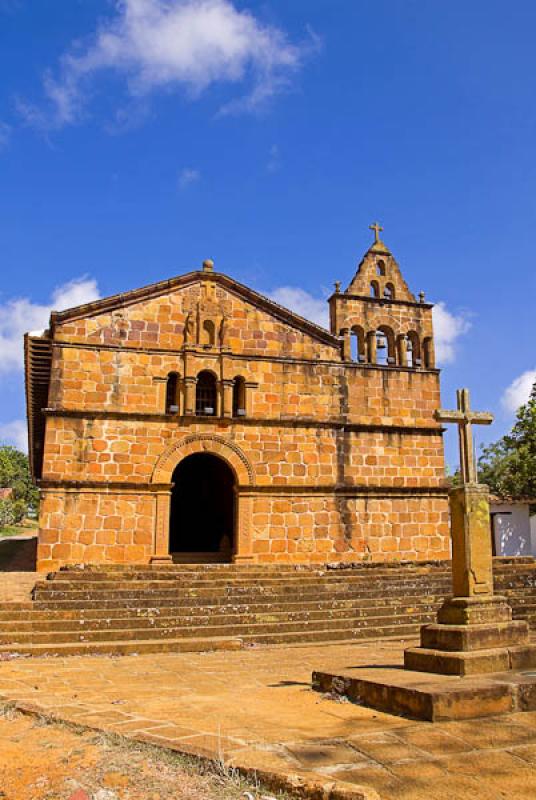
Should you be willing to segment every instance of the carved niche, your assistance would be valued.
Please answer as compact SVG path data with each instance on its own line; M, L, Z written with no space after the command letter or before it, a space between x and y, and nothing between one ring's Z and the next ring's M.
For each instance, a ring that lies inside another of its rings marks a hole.
M186 316L184 326L184 343L191 345L209 348L225 346L227 320L230 314L230 305L223 291L218 291L214 285L207 282L201 286L200 291L191 291L184 301L183 309Z

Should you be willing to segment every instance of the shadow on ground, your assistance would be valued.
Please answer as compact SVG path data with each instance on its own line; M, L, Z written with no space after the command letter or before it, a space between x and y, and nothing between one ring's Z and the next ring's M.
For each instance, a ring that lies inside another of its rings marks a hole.
M12 538L0 539L0 571L7 572L32 572L36 571L37 540L37 536L21 538Z

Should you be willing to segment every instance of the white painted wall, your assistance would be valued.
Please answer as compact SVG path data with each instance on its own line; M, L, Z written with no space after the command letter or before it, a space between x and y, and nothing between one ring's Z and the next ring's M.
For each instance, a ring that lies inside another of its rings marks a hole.
M510 503L506 504L490 503L490 513L497 514L493 519L493 529L497 556L519 556L536 555L536 524L530 522L529 511L529 505L525 503Z

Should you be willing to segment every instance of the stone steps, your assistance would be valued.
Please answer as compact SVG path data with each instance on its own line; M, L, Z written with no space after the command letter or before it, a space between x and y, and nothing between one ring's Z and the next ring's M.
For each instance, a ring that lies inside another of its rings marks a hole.
M172 628L183 628L205 630L209 627L219 626L223 628L242 626L244 630L248 627L256 627L279 628L286 625L330 625L334 622L349 623L356 626L374 624L379 620L386 619L396 624L418 614L422 616L433 617L439 607L439 603L431 605L403 606L395 609L388 607L379 607L372 609L321 609L314 611L283 611L266 613L206 614L162 616L158 615L88 619L21 621L3 622L0 637L20 641L20 636L35 636L50 633L64 634L121 630L168 630Z
M64 599L69 600L96 600L113 594L115 598L144 597L186 597L271 596L286 596L300 594L321 596L331 596L334 592L342 593L355 591L364 596L380 596L384 593L402 595L417 588L424 590L447 592L450 588L450 581L425 580L397 581L383 583L368 581L361 583L353 582L346 579L328 583L320 580L302 584L292 582L273 584L256 581L244 584L191 586L180 584L146 586L134 582L101 588L89 587L83 588L73 583L66 586L36 587L33 594L34 601L45 602Z
M419 565L360 565L342 568L216 564L201 565L179 564L131 567L116 565L61 570L36 584L33 603L0 604L0 653L14 652L25 654L123 653L196 650L257 645L293 645L309 643L349 642L393 636L415 638L421 625L434 620L439 605L451 591L449 564L433 562ZM496 588L512 598L515 618L536 619L536 561L495 563Z
M236 615L295 614L307 613L312 614L323 613L327 609L330 613L345 612L361 615L373 615L381 609L392 614L405 613L405 609L410 610L415 607L438 608L443 596L406 595L402 603L398 598L385 598L381 600L366 598L334 599L328 603L294 602L275 603L269 602L203 605L197 605L187 602L180 606L173 603L143 606L137 603L128 608L122 603L115 603L113 607L84 607L74 609L70 606L61 610L45 608L19 609L0 611L0 625L8 629L14 626L45 622L52 624L56 621L84 620L93 621L127 618L137 619L152 618L168 618L188 616L194 618Z
M336 634L345 631L345 638L353 638L359 630L368 629L380 630L389 629L395 632L401 627L415 629L420 625L433 619L433 614L414 613L401 616L398 623L392 616L339 619L327 618L308 620L247 623L245 620L235 623L191 625L185 619L178 624L162 627L140 626L107 630L91 628L75 631L56 630L43 632L35 631L24 632L18 631L0 633L0 645L35 644L76 641L96 641L165 638L249 637L260 643L264 636L276 637L280 635L284 640L287 634L303 634L306 639L309 632Z
M423 602L434 603L442 601L449 593L445 591L424 591L419 594L408 593L388 595L384 594L376 595L364 594L360 596L358 592L333 592L332 596L304 595L297 593L290 595L258 595L218 597L158 596L132 596L107 599L89 599L79 598L75 600L66 599L35 603L31 611L24 609L10 612L9 619L28 618L29 613L35 612L52 613L92 611L108 616L119 610L123 610L128 614L138 611L142 613L155 609L162 609L162 613L172 613L175 608L182 613L202 613L206 610L215 613L224 613L225 609L257 610L261 612L267 609L281 610L302 608L306 609L351 607L356 606L363 608L382 606L396 607L400 603L419 604Z
M34 589L34 597L44 596L53 592L63 592L82 591L86 592L129 591L134 588L138 591L159 591L187 589L191 591L198 589L216 590L218 589L229 590L254 588L260 583L261 579L247 580L229 579L231 580L219 579L214 581L198 580L160 580L145 581L133 579L129 580L89 582L62 581L53 586L43 582L36 583ZM292 578L286 579L262 578L262 588L266 589L283 587L327 589L339 585L362 587L371 585L371 579L346 577L342 578L326 577L310 578L304 579ZM394 575L392 580L374 580L373 587L405 587L413 585L417 582L431 583L426 577L397 579ZM434 576L432 583L443 586L450 586L450 578L446 576L440 579Z
M239 639L230 639L213 637L204 639L137 640L133 641L116 640L103 643L85 643L79 642L15 645L0 645L0 654L12 654L34 656L58 656L111 654L116 655L129 655L156 652L204 652L218 650L234 650L241 649L244 643Z
M195 652L225 649L239 649L250 646L264 646L319 644L348 644L385 638L415 639L418 635L419 628L421 623L411 625L387 626L382 628L317 630L283 633L258 633L233 637L206 637L154 638L150 639L136 638L127 639L119 638L106 641L85 641L81 642L71 639L67 642L23 643L12 642L8 645L0 645L0 654L10 654L38 656L45 655L113 654L118 655L136 654L146 652Z
M450 577L450 571L446 569L414 569L404 568L397 572L393 569L376 571L359 569L353 570L317 569L315 570L300 568L264 571L253 570L237 571L208 571L200 573L192 570L182 571L146 567L145 569L122 571L85 569L75 570L62 570L50 574L47 580L53 579L56 583L83 580L87 582L138 580L163 581L184 579L190 582L200 581L211 582L223 580L227 583L234 581L250 581L260 578L268 580L297 580L318 579L319 577L339 579L343 577L354 579L370 580L371 573L375 579L385 579L392 580L406 576L410 578L416 575L437 575L441 577Z

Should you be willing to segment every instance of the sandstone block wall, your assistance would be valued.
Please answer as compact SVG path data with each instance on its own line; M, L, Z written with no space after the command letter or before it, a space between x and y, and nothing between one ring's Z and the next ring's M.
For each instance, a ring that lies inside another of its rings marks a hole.
M253 302L212 276L198 275L182 287L114 308L98 303L73 315L56 315L52 331L52 363L41 481L43 496L40 525L39 566L44 570L75 562L148 562L154 555L166 552L169 539L169 502L173 469L188 452L212 452L226 460L234 471L237 497L235 552L241 558L260 561L314 561L448 557L449 541L441 427L433 419L433 410L440 406L438 372L432 369L391 367L345 362L343 344L337 337ZM203 369L212 372L217 384L216 416L194 416L196 378ZM237 375L245 379L247 416L233 418L232 385ZM166 413L166 382L171 372L177 376L177 413Z

